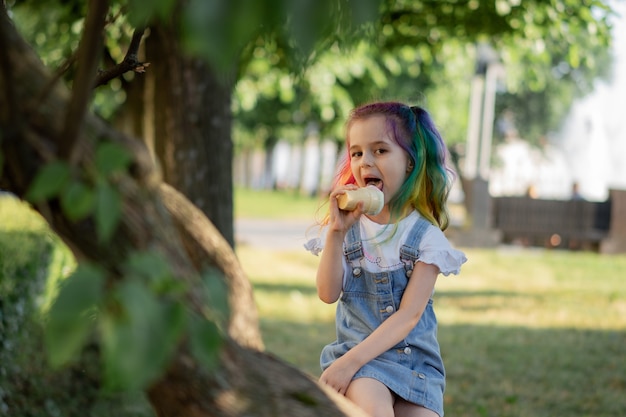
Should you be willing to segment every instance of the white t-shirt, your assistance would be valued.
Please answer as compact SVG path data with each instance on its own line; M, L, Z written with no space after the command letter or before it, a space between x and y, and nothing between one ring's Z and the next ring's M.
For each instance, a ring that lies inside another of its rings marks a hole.
M400 257L400 248L406 241L409 233L420 216L418 212L414 211L394 225L382 225L374 222L365 216L360 217L360 229L365 260L365 269L371 272L382 272L399 268L402 264ZM446 275L459 273L461 265L467 260L463 252L453 248L444 234L439 228L431 224L425 232L419 244L419 261L439 267L441 273ZM392 239L388 237L393 234Z
M383 225L374 222L365 216L360 217L360 230L365 260L365 269L371 272L381 272L396 269L402 265L400 258L400 248L404 243L413 226L420 216L416 210L395 224ZM468 260L464 253L453 248L444 234L439 228L431 224L423 235L418 248L419 252L419 261L437 266L443 275L459 274L461 265ZM306 249L317 255L323 248L326 229L325 228L320 238L312 239L304 245ZM344 257L344 267L348 266ZM392 239L388 237L393 234Z

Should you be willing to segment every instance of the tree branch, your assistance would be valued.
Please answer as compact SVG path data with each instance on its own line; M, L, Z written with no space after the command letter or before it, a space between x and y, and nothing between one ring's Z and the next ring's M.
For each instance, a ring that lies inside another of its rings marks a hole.
M143 28L137 28L134 32L127 52L122 62L109 69L99 71L95 83L94 87L97 87L106 84L111 80L129 71L134 71L140 73L145 72L145 68L148 67L151 63L141 62L138 59L138 51L145 29Z
M59 151L60 157L68 160L72 163L76 157L75 153L76 143L79 137L83 125L83 121L93 90L94 75L97 68L98 60L103 42L103 31L108 10L108 0L92 0L86 18L84 35L79 46L78 59L78 72L73 85L71 98L65 116L64 128L59 139L60 146Z
M0 7L0 19L4 20L0 24L0 76L4 76L4 80L0 80L0 85L5 85L3 93L3 98L9 105L7 108L7 114L0 114L0 120L5 118L11 120L19 120L14 117L19 117L20 115L15 104L16 96L13 83L9 81L13 78L13 69L8 56L8 46L11 41L12 40L8 39L9 35L5 29L9 19L6 13L5 5L3 3Z

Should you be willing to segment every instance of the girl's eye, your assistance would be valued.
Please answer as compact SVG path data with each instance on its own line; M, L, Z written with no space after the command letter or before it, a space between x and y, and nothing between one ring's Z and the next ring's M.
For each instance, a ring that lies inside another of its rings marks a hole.
M362 155L362 152L354 151L356 152L352 152L351 157L358 157Z
M375 152L378 154L382 154L384 153L388 151L385 149L377 149Z

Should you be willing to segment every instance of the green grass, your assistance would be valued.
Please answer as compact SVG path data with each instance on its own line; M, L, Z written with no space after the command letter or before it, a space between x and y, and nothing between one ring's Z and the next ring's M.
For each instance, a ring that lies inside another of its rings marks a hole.
M536 417L569 416L609 417L626 416L626 256L604 256L592 253L553 251L538 249L499 248L495 249L465 249L469 259L460 276L439 277L434 305L440 322L439 337L448 375L446 395L446 416ZM321 348L334 338L334 305L326 305L317 299L314 282L318 258L301 249L282 251L241 245L236 251L253 284L260 315L260 324L267 350L314 376L319 375L318 359ZM0 284L11 285L6 273L15 270L14 263L27 264L21 271L41 270L40 242L59 244L50 235L41 219L12 200L0 198L0 240L4 274ZM237 217L310 219L318 206L317 200L288 194L237 190L235 197ZM44 256L45 262L58 265L50 270L49 281L64 273L71 264L53 248L53 255Z
M571 252L509 247L494 249L465 249L469 259L460 276L440 277L435 294L435 306L440 324L439 337L448 375L446 395L446 414L453 416L589 416L626 416L626 255L606 256L588 252ZM320 373L318 359L323 346L334 339L334 308L319 301L316 295L314 281L318 259L303 250L282 251L241 246L238 255L254 286L266 349L314 376ZM259 213L268 212L267 218L311 218L317 207L315 199L299 200L298 210L285 210L285 202L294 196L237 190L236 200L245 200L248 207L260 208L247 213L245 217L262 217Z
M448 387L446 393L446 413L453 416L623 416L626 409L626 364L624 353L626 342L626 256L606 256L590 253L511 249L465 249L469 259L460 276L440 277L434 299L440 325L439 337L448 375ZM302 251L275 251L242 246L237 252L254 286L267 350L315 376L319 375L318 359L321 348L334 338L334 306L327 306L316 298L314 279L318 258Z
M235 218L258 219L299 219L308 220L313 219L320 207L321 200L316 197L303 196L299 193L295 191L283 191L255 190L243 188L237 188L234 194L234 214ZM325 207L322 205L321 211L323 215Z

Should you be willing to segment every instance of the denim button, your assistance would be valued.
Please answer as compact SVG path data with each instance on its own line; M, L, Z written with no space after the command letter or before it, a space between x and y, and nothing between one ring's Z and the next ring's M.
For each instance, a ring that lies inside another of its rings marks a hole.
M411 348L409 347L405 347L404 349L404 353L407 355L411 354Z
M387 313L392 313L394 310L393 306L389 305L391 306L387 306L385 310L386 310Z
M353 275L358 276L361 274L361 268L357 267L353 269Z
M413 271L412 269L408 269L410 270L406 270L406 276L410 278Z

